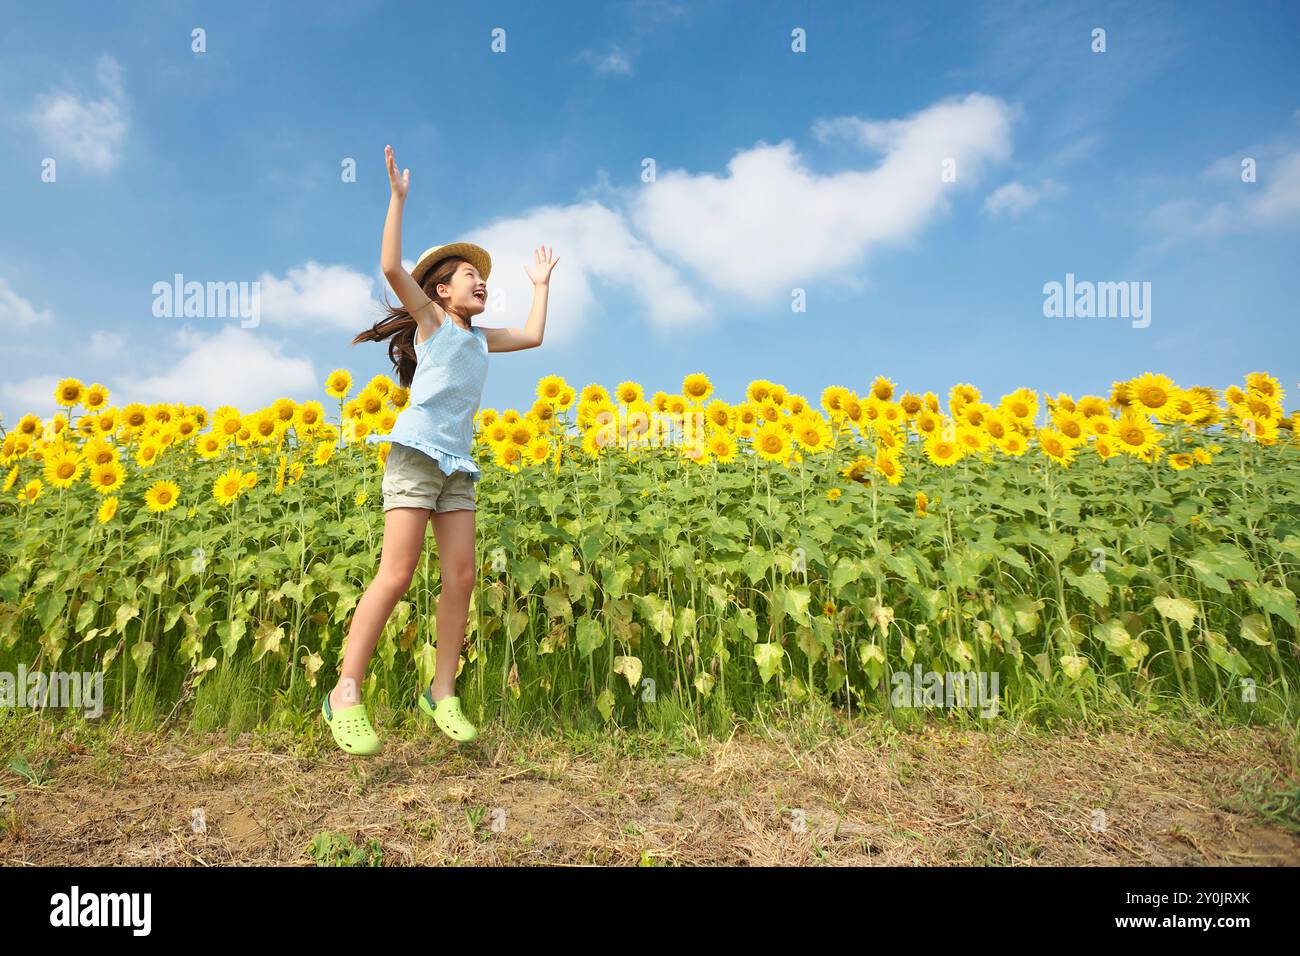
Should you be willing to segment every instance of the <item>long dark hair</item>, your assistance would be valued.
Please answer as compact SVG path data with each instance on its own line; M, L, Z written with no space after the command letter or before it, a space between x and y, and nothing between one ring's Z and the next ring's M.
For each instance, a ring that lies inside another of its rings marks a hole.
M417 323L404 307L391 305L384 291L385 316L375 322L373 326L357 334L351 344L366 342L380 342L391 337L388 348L389 355L401 387L410 388L417 362L414 345ZM425 274L421 286L426 295L444 308L446 304L435 293L438 284L449 284L460 264L468 261L462 257L452 256L438 260Z

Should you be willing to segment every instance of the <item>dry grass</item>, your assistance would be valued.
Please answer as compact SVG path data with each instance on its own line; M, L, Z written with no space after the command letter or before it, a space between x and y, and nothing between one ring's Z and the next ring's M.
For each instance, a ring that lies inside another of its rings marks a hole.
M907 733L874 719L837 734L743 732L684 745L626 733L579 739L532 736L503 739L487 726L476 743L461 746L431 732L413 740L391 737L379 756L359 759L337 752L327 735L226 738L57 730L28 735L25 752L52 761L36 784L0 763L0 794L7 791L0 834L0 862L9 865L314 865L308 847L314 835L328 830L382 845L384 865L472 864L884 865L1294 865L1300 862L1300 824L1292 808L1278 820L1264 819L1252 779L1272 782L1259 793L1297 788L1295 737L1275 729L1206 727L1152 721L1128 729L963 731L942 725ZM193 833L190 820L196 807L206 816L206 833Z

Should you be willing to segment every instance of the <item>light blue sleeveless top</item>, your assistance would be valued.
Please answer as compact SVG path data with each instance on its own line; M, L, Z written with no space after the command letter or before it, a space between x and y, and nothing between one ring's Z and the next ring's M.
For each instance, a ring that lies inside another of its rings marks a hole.
M419 450L435 460L444 473L467 472L477 482L482 476L471 455L475 417L478 412L488 369L488 350L485 332L478 327L468 331L447 317L429 338L414 345L417 361L411 384L409 405L398 414L391 434L372 433L366 436L367 443L394 442Z

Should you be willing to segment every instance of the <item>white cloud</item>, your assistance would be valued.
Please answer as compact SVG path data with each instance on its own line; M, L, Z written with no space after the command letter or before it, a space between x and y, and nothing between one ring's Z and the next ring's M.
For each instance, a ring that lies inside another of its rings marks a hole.
M0 385L0 395L4 398L6 406L14 410L14 421L23 415L36 414L46 419L60 410L54 399L55 391L61 377L53 375L34 375L21 380L7 381Z
M201 404L210 410L227 403L246 411L266 406L281 396L308 398L318 397L322 382L310 360L288 352L284 343L233 324L225 324L216 332L208 333L185 327L177 331L174 339L183 352L155 375L139 375L113 391L111 399L119 407L131 402L180 402Z
M17 294L4 279L0 277L0 326L12 331L16 328L40 324L47 325L53 322L53 314L48 310L39 310L30 302Z
M247 411L263 407L284 396L303 400L320 397L323 375L318 375L311 360L289 352L285 343L228 323L213 333L186 325L174 332L170 341L180 354L154 360L155 373L124 373L121 382L111 376L82 378L104 384L110 390L110 402L118 408L133 402L178 402L203 404L210 411L226 403ZM61 410L54 402L54 390L63 376L42 374L0 384L0 400L18 416L32 412L46 418ZM108 333L109 340L118 338Z
M978 182L988 167L1009 158L1012 109L997 98L973 93L967 97L942 101L907 118L880 122L847 117L819 121L812 130L820 139L845 138L884 155L874 167L819 175L806 168L792 143L764 144L737 153L728 164L726 176L659 170L656 182L634 192L631 219L651 246L696 272L703 281L728 294L755 302L815 279L830 279L856 266L876 245L907 240L948 205L951 193ZM942 173L945 159L955 160L956 182L943 182Z
M52 152L56 161L69 157L87 168L100 172L108 172L117 164L128 127L128 104L122 81L122 67L112 55L103 53L96 63L96 79L104 94L98 98L84 97L67 90L39 95L28 117Z
M629 75L633 72L630 59L626 53L615 45L611 50L601 53L597 53L593 51L584 51L578 56L593 63L597 72Z
M345 266L323 266L309 259L304 266L289 269L284 279L265 273L259 276L261 321L272 324L299 327L327 326L332 330L357 332L374 323L383 306L373 295L375 280Z
M1182 239L1217 237L1231 232L1256 228L1277 226L1300 221L1300 148L1293 146L1288 149L1276 147L1262 147L1244 151L1240 155L1216 160L1199 177L1217 187L1219 194L1230 193L1227 197L1218 199L1183 197L1168 201L1155 208L1148 217L1148 225L1165 238L1158 245L1167 245ZM1248 155L1256 160L1256 182L1242 182L1240 160Z
M548 296L547 341L568 342L588 316L600 310L593 281L630 287L645 304L648 320L663 327L699 321L706 311L697 294L688 288L676 271L630 231L623 216L599 202L589 201L577 205L537 207L520 217L501 220L465 235L466 240L483 246L492 256L488 308L475 321L487 327L522 326L526 321L534 288L524 269L534 263L534 250L543 245L553 249L559 259ZM504 307L495 312L497 301Z
M601 311L594 283L629 288L644 305L649 321L664 328L698 324L716 312L715 292L756 302L812 280L849 286L862 284L855 268L875 244L908 239L948 204L950 192L977 182L987 168L1009 156L1012 110L996 98L974 94L963 99L943 101L908 118L881 123L844 117L819 123L814 131L819 137L845 136L884 155L873 168L820 176L806 169L792 144L761 145L736 153L725 176L660 169L655 184L622 189L610 186L604 171L579 204L540 207L487 225L463 237L487 248L493 257L488 310L478 319L485 326L523 326L532 297L532 284L523 272L538 245L552 246L561 257L548 298L547 342L567 342L589 317ZM956 159L957 183L942 182L942 161Z
M96 331L91 334L90 341L90 351L93 357L100 360L108 360L124 356L125 339L117 333Z
M1057 198L1064 194L1066 188L1052 179L1046 179L1036 186L1028 185L1018 181L1009 182L1000 187L987 197L983 207L985 212L995 217L1005 215L1013 218L1019 216L1040 202Z
M1271 169L1266 167L1260 175L1259 180L1263 188L1243 203L1245 217L1248 223L1272 224L1293 220L1300 215L1300 149L1278 158Z

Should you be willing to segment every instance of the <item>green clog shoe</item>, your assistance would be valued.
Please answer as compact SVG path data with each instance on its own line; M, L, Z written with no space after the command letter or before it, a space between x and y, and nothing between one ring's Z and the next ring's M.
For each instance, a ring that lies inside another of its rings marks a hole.
M332 712L327 694L322 705L322 716L330 728L333 736L340 748L349 753L360 755L371 755L382 749L382 743L368 720L364 704L360 703Z
M424 713L433 718L438 727L451 738L460 741L473 741L478 735L477 730L461 711L459 697L449 696L439 701L433 700L431 688L427 686L419 701L419 706Z

